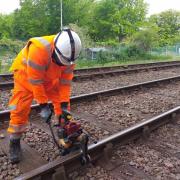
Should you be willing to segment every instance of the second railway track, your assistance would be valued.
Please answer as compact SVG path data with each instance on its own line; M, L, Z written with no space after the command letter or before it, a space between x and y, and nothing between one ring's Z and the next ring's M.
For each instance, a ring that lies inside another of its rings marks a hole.
M136 72L139 70L153 69L157 69L175 67L180 66L180 61L172 61L168 62L158 62L154 63L138 64L123 65L119 66L105 67L89 68L79 69L75 69L74 71L75 75L75 79L83 79L88 77L93 76L93 74L97 76L101 74L112 73L112 72L117 73L121 73ZM12 74L0 74L0 87L7 86L12 86L13 76Z
M132 84L139 83L162 78L167 78L173 76L180 75L180 67L176 67L172 67L154 68L149 69L134 70L126 71L126 73L121 71L116 71L105 73L106 74L101 73L99 74L97 73L93 75L83 76L79 79L78 79L77 75L72 85L72 96L77 95L91 93L94 91L99 91L103 89L104 90ZM5 86L1 86L0 89L0 110L4 110L8 108L7 106L10 95L11 97L11 93L10 89L11 89L13 84L11 82L11 86L10 83L7 87Z
M72 98L72 111L76 118L76 119L81 121L82 125L87 132L91 135L93 139L101 140L101 139L109 136L117 132L133 125L144 120L173 108L179 105L180 85L180 77L176 77L176 78L148 83L119 89L118 88L110 91L103 92L77 97ZM31 151L32 153L31 164L29 159L24 158L24 161L20 165L12 168L17 168L18 176L21 173L26 172L32 169L32 166L36 167L45 162L54 160L60 158L56 152L56 148L49 133L47 126L41 123L37 114L36 109L31 115L31 120L32 124L29 129L29 132L26 133L23 138L24 145L23 147L28 156ZM6 137L5 140L1 140L3 151L4 162L7 160L7 143ZM6 116L1 113L1 118L2 128L8 120L8 112L5 112ZM37 158L35 157L38 156L39 160L38 162L33 162L33 158ZM6 165L3 170L3 174L7 174ZM29 167L25 166L22 169L24 162L25 164L29 163ZM8 176L12 177L12 173ZM10 163L7 161L7 165ZM33 156L33 152L35 153Z

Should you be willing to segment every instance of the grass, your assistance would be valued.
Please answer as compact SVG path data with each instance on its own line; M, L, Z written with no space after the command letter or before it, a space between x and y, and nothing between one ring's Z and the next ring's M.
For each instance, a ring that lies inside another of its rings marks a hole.
M132 60L115 61L104 63L103 64L98 62L97 60L80 60L77 62L76 69L86 68L97 67L115 66L122 65L126 66L130 64L141 64L157 62L161 62L176 61L174 60L178 61L179 60L180 62L180 56L178 57L174 57L166 59L150 60L136 60L138 59Z

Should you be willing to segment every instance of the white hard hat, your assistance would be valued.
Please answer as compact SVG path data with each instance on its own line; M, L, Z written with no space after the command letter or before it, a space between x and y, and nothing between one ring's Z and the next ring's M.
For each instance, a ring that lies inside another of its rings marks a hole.
M81 49L81 41L78 35L73 31L69 29L64 29L64 30L56 35L54 40L54 44L55 48L54 49L53 56L52 56L55 61L58 65L69 65L74 64L74 62L78 57L80 53Z

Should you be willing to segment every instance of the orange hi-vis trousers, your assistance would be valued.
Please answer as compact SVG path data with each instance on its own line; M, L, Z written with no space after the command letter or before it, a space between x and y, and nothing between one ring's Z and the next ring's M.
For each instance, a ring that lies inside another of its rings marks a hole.
M26 73L22 70L17 70L19 71L14 72L14 85L13 94L9 102L10 116L10 121L9 125L8 132L12 134L20 134L26 131L28 124L28 118L30 111L31 106L33 99L33 94L31 84L28 82ZM44 88L47 89L46 94L49 100L52 101L54 107L54 111L56 115L60 115L61 114L60 101L58 98L57 91L56 87L52 88Z

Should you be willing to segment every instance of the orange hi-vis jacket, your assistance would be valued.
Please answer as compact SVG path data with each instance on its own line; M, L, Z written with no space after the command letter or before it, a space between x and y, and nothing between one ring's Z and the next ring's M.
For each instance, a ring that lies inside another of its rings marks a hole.
M71 88L71 84L73 76L74 65L66 66L59 66L52 61L52 54L54 46L54 42L53 42L55 35L47 36L32 38L28 41L27 45L22 49L15 59L9 71L14 71L14 86L13 95L9 103L9 107L11 111L10 123L8 130L11 133L16 133L23 132L28 122L28 117L32 100L34 99L40 104L49 102L48 100L52 101L54 106L55 114L61 114L60 103L63 102L69 102L70 98Z

